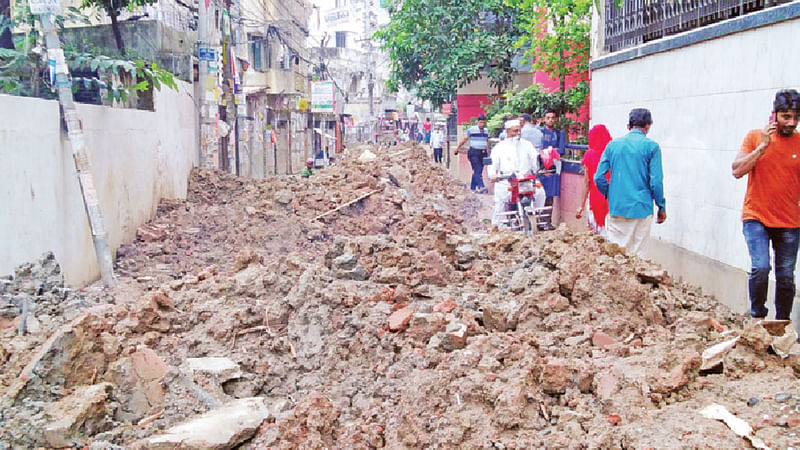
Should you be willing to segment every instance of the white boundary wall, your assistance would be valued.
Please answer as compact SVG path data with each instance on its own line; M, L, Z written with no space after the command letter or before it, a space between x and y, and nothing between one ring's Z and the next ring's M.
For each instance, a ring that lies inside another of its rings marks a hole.
M665 224L652 226L653 243L650 254L653 258L689 281L696 282L741 313L746 311L747 300L745 271L749 270L749 258L741 228L741 212L747 178L736 180L731 176L731 164L747 131L764 126L768 120L775 92L784 88L800 89L800 61L782 44L800 42L800 19L794 19L595 69L592 73L591 108L592 124L604 123L615 138L625 135L628 112L635 107L646 107L652 111L654 123L649 136L661 144L664 172L664 184L668 219Z
M62 132L58 101L0 95L0 165L6 172L0 183L0 274L11 274L16 265L37 259L45 251L53 251L69 284L79 287L100 277L67 136ZM189 172L197 164L196 117L191 85L178 81L180 91L164 90L155 94L155 112L78 104L89 157L112 250L134 239L137 227L153 218L160 198L185 198Z

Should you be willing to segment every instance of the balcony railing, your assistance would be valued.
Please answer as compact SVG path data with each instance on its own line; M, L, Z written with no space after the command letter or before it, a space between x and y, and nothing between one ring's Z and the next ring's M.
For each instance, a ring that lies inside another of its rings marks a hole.
M664 37L698 28L724 20L790 2L792 0L754 0L750 1L734 0L623 0L618 3L614 0L606 0L605 11L605 36L604 51L613 52L629 48Z

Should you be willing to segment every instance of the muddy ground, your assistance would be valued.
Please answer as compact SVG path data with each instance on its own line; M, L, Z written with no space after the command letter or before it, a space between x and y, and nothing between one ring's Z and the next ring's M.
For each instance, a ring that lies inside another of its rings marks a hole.
M0 282L0 393L0 448L88 446L92 448L314 448L743 447L751 445L722 422L702 416L701 409L719 403L754 428L751 437L777 449L800 445L799 355L781 358L769 349L774 337L762 326L749 323L694 287L675 282L655 265L628 255L589 233L575 234L563 228L529 237L486 229L490 197L474 195L432 162L421 147L409 144L388 149L369 147L378 157L373 161L357 160L365 147L351 149L352 156L305 179L290 175L265 181L241 179L215 171L194 170L187 201L163 201L154 220L140 228L136 242L120 248L116 260L117 288L107 289L98 284L77 290L65 286L52 255L22 267ZM719 357L721 364L701 368L706 348L738 337L738 341ZM29 304L28 334L19 337L20 305ZM362 196L360 200L325 216L317 217Z

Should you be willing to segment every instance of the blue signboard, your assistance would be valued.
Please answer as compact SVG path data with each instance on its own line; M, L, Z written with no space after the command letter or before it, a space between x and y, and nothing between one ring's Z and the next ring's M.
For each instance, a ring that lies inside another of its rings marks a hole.
M206 48L200 47L198 51L198 57L200 61L216 61L215 49L211 48Z

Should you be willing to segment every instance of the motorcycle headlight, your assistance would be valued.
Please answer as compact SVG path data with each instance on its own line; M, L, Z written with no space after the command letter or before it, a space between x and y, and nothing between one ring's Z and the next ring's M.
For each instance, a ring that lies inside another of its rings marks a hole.
M534 190L534 184L532 180L524 180L526 181L521 181L519 184L519 192L522 193L533 192Z

